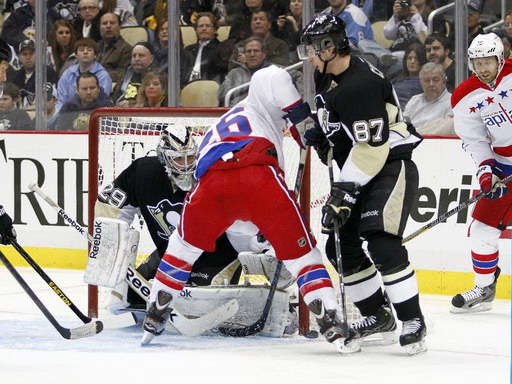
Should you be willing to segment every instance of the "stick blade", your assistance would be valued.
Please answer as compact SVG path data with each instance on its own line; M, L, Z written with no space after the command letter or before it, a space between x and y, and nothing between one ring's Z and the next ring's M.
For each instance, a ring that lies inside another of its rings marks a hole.
M67 339L73 340L93 336L99 333L103 330L103 323L100 321L96 321L89 323L85 324L76 328L69 329L63 328L63 332L61 332L62 336L63 336Z
M227 320L236 314L239 308L238 302L235 298L234 298L214 310L194 319L188 318L183 318L184 316L178 316L172 319L172 326L184 335L189 337L196 336L215 327L221 323Z

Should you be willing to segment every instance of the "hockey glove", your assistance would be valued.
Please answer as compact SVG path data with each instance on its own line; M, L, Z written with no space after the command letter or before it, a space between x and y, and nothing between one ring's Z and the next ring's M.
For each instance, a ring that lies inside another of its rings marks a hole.
M486 193L485 197L492 200L501 198L509 192L507 186L501 183L500 176L502 175L502 171L497 165L495 159L488 159L481 163L477 171L476 175L479 181L482 192Z
M9 236L16 240L16 233L12 225L12 220L3 207L0 204L0 244L8 245L10 242L7 236Z
M357 202L357 198L360 192L360 188L357 184L350 182L337 182L332 184L330 196L326 203L322 209L322 216L321 220L322 228L322 233L328 234L333 231L333 224L336 217L339 220L340 226L343 226L349 218L353 209Z
M305 131L304 135L305 143L308 146L315 146L321 144L325 137L324 133L319 125L315 124L314 127L309 129Z

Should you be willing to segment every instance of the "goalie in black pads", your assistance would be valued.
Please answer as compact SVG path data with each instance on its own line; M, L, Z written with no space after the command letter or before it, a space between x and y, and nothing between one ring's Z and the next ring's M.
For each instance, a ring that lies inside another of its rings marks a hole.
M359 340L376 333L383 333L392 343L396 324L393 313L386 300L381 287L381 280L390 301L403 325L399 343L412 354L427 350L424 342L426 327L420 306L415 272L409 262L407 250L401 243L404 228L411 209L412 198L418 187L418 170L411 158L413 149L422 141L413 126L404 122L390 81L377 69L362 59L351 56L344 21L330 15L319 15L301 31L301 44L298 49L299 57L310 62L316 67L315 76L318 126L305 132L306 144L314 146L325 164L328 150L333 150L333 158L340 170L331 187L330 196L322 210L322 231L329 234L326 250L328 257L335 267L337 258L333 233L333 219L337 218L340 225L341 254L345 287L347 293L365 318L350 325L349 336L344 342L348 352L361 350ZM368 258L363 248L361 238L368 242Z

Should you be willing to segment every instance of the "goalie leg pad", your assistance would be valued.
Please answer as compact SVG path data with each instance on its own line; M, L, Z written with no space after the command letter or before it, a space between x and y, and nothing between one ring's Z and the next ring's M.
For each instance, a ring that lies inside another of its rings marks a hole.
M238 301L239 308L237 313L225 322L220 325L223 327L232 327L236 328L252 324L259 319L265 305L266 300L268 296L269 286L265 285L238 286L211 287L185 287L176 300L173 305L179 312L187 316L193 317L197 317L214 310L220 306L234 298ZM289 296L287 292L278 289L275 293L271 309L265 326L262 331L257 335L273 337L282 337L286 327L290 324L289 313Z
M264 275L270 283L272 281L278 261L272 254L263 254L252 252L241 252L238 256L244 272L247 275ZM277 289L285 289L292 285L295 280L291 273L285 268L283 268L277 285Z
M112 288L124 280L128 266L134 265L137 252L140 235L138 231L129 228L129 225L125 221L109 218L99 217L95 219L94 226L93 242L89 256L84 276L84 283Z

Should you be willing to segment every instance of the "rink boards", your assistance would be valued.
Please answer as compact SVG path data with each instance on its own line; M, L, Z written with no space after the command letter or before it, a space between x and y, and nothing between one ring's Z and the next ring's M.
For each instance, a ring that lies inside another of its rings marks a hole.
M81 225L86 226L87 214L88 143L86 133L65 134L61 133L0 133L0 204L4 205L14 220L19 240L43 267L83 269L85 265L87 244L84 238L67 226L48 205L30 192L27 185L36 181L46 193L59 203ZM420 170L420 187L405 233L407 235L420 228L440 215L452 209L478 192L478 183L474 175L475 167L469 155L462 150L460 139L427 138L415 151L414 158ZM471 288L473 278L467 229L470 219L469 210L464 210L407 243L411 261L418 272L421 293L448 294ZM499 284L499 297L504 298L510 297L511 227L503 233L500 243L500 266L503 272ZM313 153L313 183L320 183L328 190L327 175ZM322 203L313 196L312 228L319 219L317 212ZM10 247L2 247L16 265L25 265ZM149 236L144 236L145 245L151 247ZM287 138L285 146L293 146L292 140ZM320 245L326 240L318 236Z

